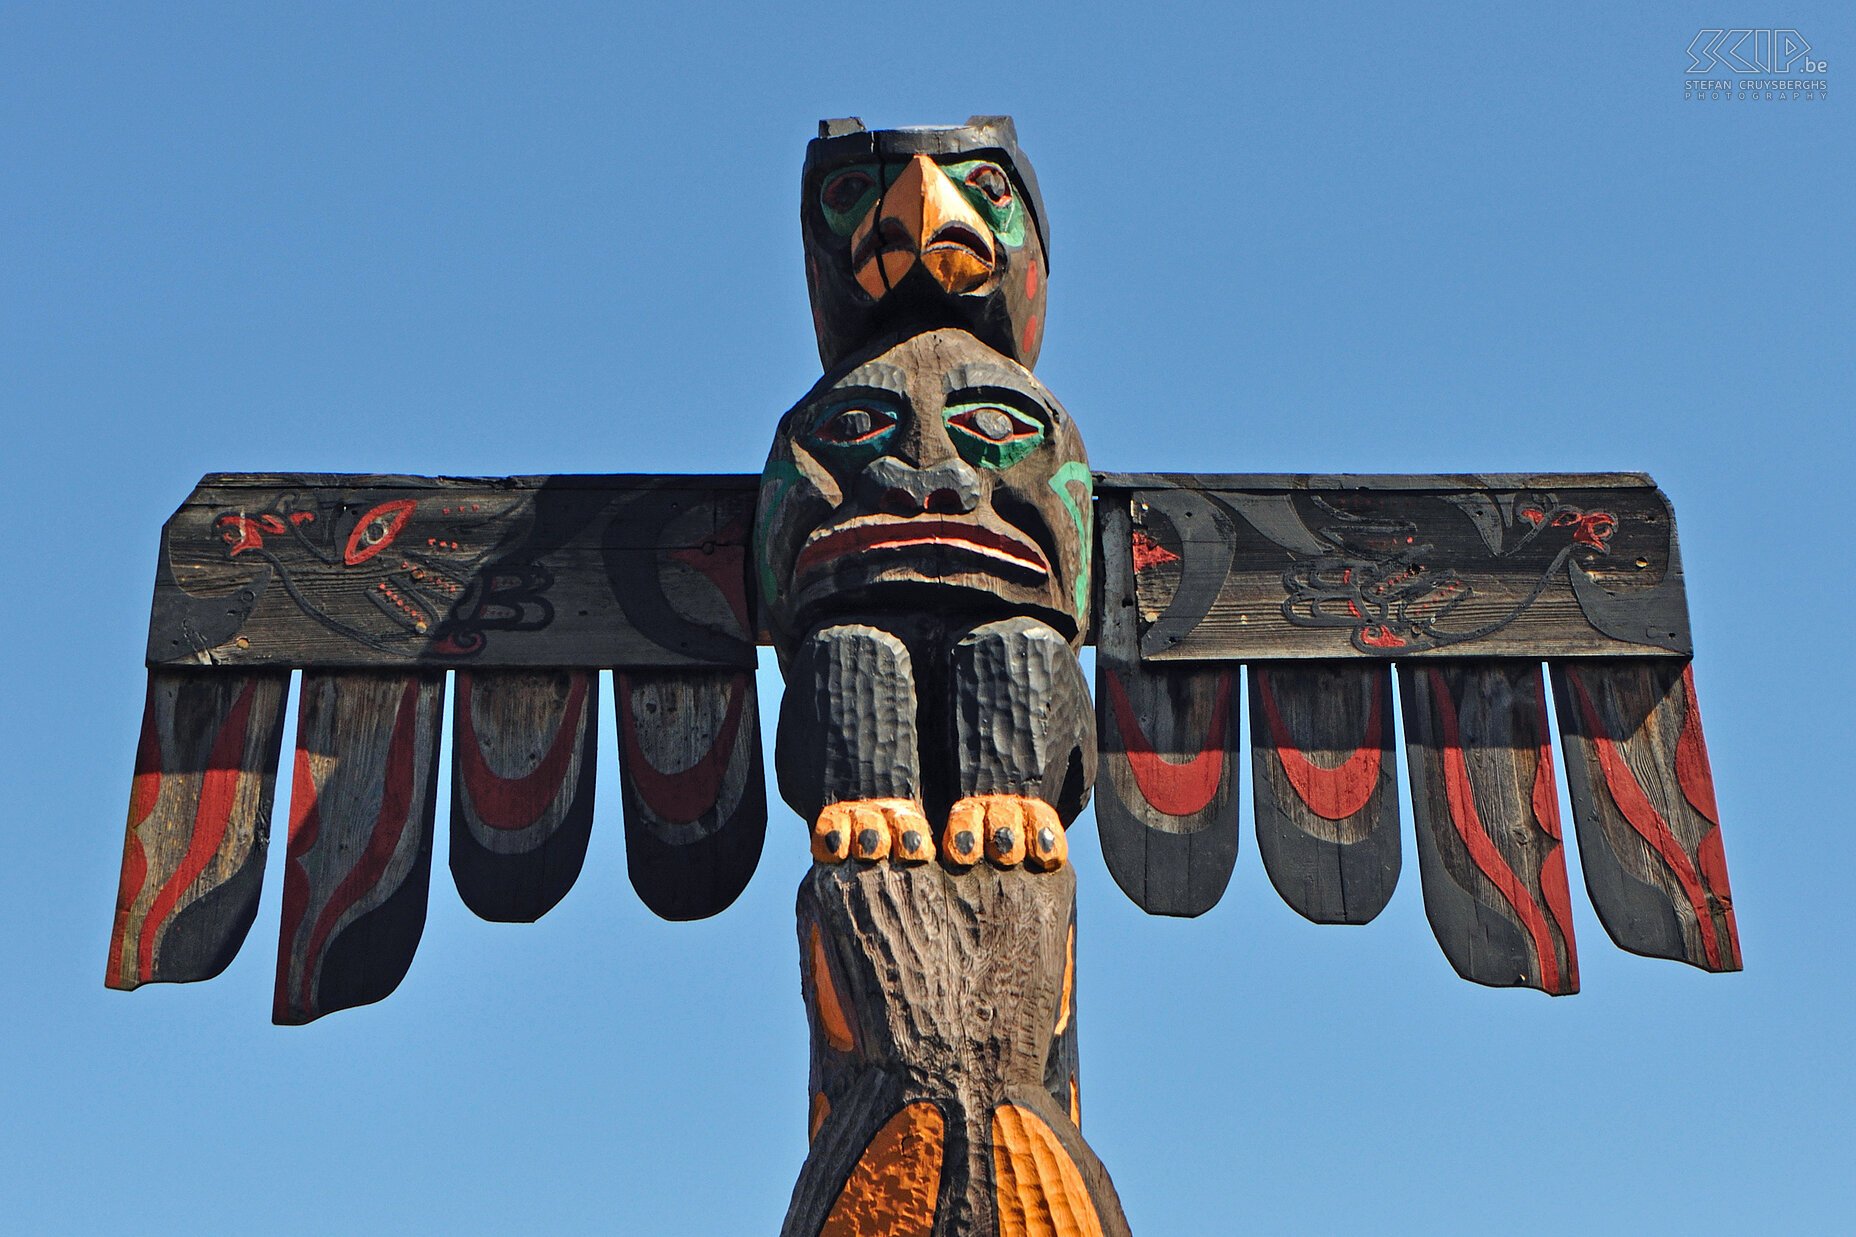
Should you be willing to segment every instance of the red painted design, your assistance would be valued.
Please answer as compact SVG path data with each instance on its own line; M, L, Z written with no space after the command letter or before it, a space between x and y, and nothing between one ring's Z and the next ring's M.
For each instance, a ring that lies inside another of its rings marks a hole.
M747 607L745 563L745 546L749 533L747 513L742 513L717 532L714 540L703 547L688 547L670 551L666 557L685 565L707 578L726 599L742 633L749 634L753 631Z
M1692 806L1711 823L1718 826L1719 820L1710 764L1693 681L1692 666L1685 666L1682 677L1685 711L1676 749L1676 771L1679 784L1685 797Z
M1608 549L1606 544L1615 531L1617 522L1614 513L1602 511L1583 512L1573 509L1565 509L1555 515L1551 525L1558 527L1569 527L1573 529L1572 538L1575 542L1600 550Z
M1539 968L1541 985L1547 992L1560 993L1573 990L1561 986L1558 960L1547 918L1529 890L1507 863L1480 817L1462 745L1456 709L1446 679L1438 669L1428 669L1434 713L1439 725L1448 805L1452 824L1474 863L1509 904L1530 939ZM1570 959L1573 944L1569 933L1564 937Z
M1201 752L1179 764L1159 755L1143 732L1117 672L1103 666L1102 677L1133 778L1145 801L1164 815L1184 818L1201 812L1212 802L1224 777L1226 735L1232 679L1231 673L1222 674L1212 712L1211 731Z
M1038 335L1039 318L1035 313L1027 317L1020 344L1022 355L1027 355L1031 352Z
M1287 777L1299 797L1314 814L1331 821L1346 820L1366 808L1378 786L1382 757L1382 713L1379 691L1371 691L1369 712L1358 748L1340 765L1331 769L1316 764L1304 754L1282 718L1267 671L1256 669L1252 674L1264 708L1272 745Z
M215 520L215 526L223 530L221 536L228 546L228 556L235 556L248 550L260 548L263 544L264 527L260 520L241 515L227 515Z
M1706 960L1711 969L1720 969L1720 950L1714 925L1695 866L1667 822L1649 798L1615 740L1611 738L1597 708L1581 680L1576 675L1572 678L1580 709L1610 795L1632 829L1647 842L1678 881L1696 920Z
M158 802L162 778L159 734L156 722L156 695L152 680L149 687L135 764L122 868L119 880L118 907L108 955L105 980L112 986L122 985L121 966L132 911L147 878L147 855L138 833Z
M460 673L460 732L454 739L472 812L484 825L501 830L519 830L533 825L561 793L563 781L577 751L589 676L583 673L575 674L552 745L529 774L507 778L498 775L485 760L475 726L470 673Z
M1157 565L1180 561L1180 556L1158 543L1144 531L1137 530L1132 533L1131 544L1131 553L1135 572L1139 573Z
M1385 626L1376 624L1362 627L1360 637L1361 641L1370 647L1392 649L1405 647L1407 642Z
M964 550L992 560L1002 560L1017 568L1049 576L1050 569L1041 550L1022 538L982 526L974 521L948 517L919 517L870 519L827 532L806 544L798 557L794 574L801 575L844 557L861 553L930 546Z
M684 770L668 772L655 768L642 752L631 707L631 676L620 673L617 686L622 739L625 755L624 771L646 806L661 820L675 824L691 823L715 806L719 790L739 736L743 703L748 691L746 674L729 678L730 701L713 745L701 758Z
M343 561L349 565L356 565L374 557L392 543L411 516L416 504L415 499L402 499L379 504L361 516L347 540L343 554Z
M177 868L158 892L142 922L136 964L138 978L145 982L152 977L155 947L162 928L188 889L212 861L226 835L244 772L241 767L249 717L256 686L252 680L241 691L214 741L200 783L194 821L185 855Z
M299 746L295 758L289 850L285 884L284 924L279 961L277 1012L280 1020L291 1021L289 999L293 994L296 1011L314 1012L312 996L324 948L340 917L379 882L408 824L413 793L413 766L420 684L409 679L403 691L387 753L379 809L364 848L324 904L302 952L295 994L289 993L289 969L292 943L296 940L308 908L310 889L304 858L314 846L320 827L318 794L306 750Z
M1733 905L1720 831L1718 826L1702 838L1698 848L1698 857L1700 874L1716 904L1722 912L1725 922L1729 965L1737 969L1741 964L1741 956L1737 933L1737 920Z
M1026 299L1030 300L1036 297L1039 284L1039 276L1036 262L1027 262L1024 285Z
M1577 957L1573 945L1572 905L1563 848L1556 846L1543 859L1538 875L1543 898L1562 938L1567 942L1568 990L1576 990L1579 982ZM1558 843L1563 839L1563 828L1559 808L1553 753L1550 741L1539 744L1531 800L1533 814L1538 826ZM1549 731L1544 695L1539 700L1538 721L1539 731L1544 737Z

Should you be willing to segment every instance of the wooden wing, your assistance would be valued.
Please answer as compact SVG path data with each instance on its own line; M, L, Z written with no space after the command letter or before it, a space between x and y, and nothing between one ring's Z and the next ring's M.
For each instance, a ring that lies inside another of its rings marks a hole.
M533 921L561 901L580 874L592 822L600 672L614 670L630 877L647 906L671 919L713 915L734 900L757 865L766 813L755 691L756 624L746 569L756 478L599 476L486 479L267 475L207 477L163 529L148 649L150 676L107 979L111 987L211 978L236 954L256 913L291 670L300 671L274 1019L294 1024L387 996L408 970L425 921L447 678L452 692L450 867L461 898L486 920Z
M1636 474L1546 476L1382 477L1102 475L1099 479L1098 729L1103 753L1096 812L1110 869L1132 898L1151 913L1197 915L1216 903L1229 878L1238 842L1237 762L1240 670L1245 677L1258 846L1271 881L1291 907L1316 922L1366 923L1387 903L1400 872L1392 686L1396 673L1426 915L1458 973L1479 983L1573 993L1579 984L1546 683L1550 679L1587 891L1612 939L1626 950L1720 971L1740 968L1738 941L1692 673L1686 605L1673 511L1649 478Z

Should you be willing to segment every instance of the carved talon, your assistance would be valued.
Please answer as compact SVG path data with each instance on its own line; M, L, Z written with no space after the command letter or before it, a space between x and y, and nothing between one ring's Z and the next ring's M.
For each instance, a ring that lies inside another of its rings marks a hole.
M819 863L840 863L851 857L872 862L888 857L900 862L921 862L933 857L929 828L920 806L907 799L868 799L834 803L822 809L812 831L812 857Z
M1067 839L1054 807L1040 799L1013 795L974 795L961 800L951 809L943 838L943 855L950 863L970 867L983 855L997 865L1008 867L1024 863L1041 870L1055 870L1067 859Z
M1026 865L1044 871L1054 871L1067 862L1068 850L1066 831L1053 807L1035 799L1036 808L1043 812L1028 812L1028 816L1036 814L1037 818L1034 825L1028 822L1028 834Z

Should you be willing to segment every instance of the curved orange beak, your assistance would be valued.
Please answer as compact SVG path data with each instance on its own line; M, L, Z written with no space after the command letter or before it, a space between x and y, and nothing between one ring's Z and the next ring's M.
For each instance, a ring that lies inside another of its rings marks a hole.
M930 157L917 154L911 160L852 234L852 266L858 283L873 300L881 300L919 261L943 289L954 295L983 291L995 276L999 260L990 227Z

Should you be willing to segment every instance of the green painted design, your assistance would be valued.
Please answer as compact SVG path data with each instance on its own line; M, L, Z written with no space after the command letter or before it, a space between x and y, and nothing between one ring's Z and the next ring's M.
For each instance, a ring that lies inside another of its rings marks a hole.
M1079 570L1075 585L1074 610L1079 623L1086 623L1087 607L1090 590L1093 549L1093 475L1085 462L1072 460L1057 470L1048 484L1063 502L1075 524L1080 540ZM1076 488L1080 485L1080 502Z
M989 160L969 160L938 166L1004 244L1015 249L1023 245L1027 212L1003 169ZM820 188L820 207L828 226L838 237L850 237L907 164L904 160L885 164L869 163L853 165L833 171ZM1004 193L1004 200L996 202L986 190L986 185Z
M849 237L879 199L882 189L895 179L898 170L893 166L887 170L874 163L867 163L836 170L825 181L820 190L820 206L829 227L840 237Z
M886 402L865 395L837 401L825 407L816 417L806 435L807 446L814 454L824 456L834 467L857 471L883 454L901 419L899 410ZM835 421L839 428L835 433L828 429ZM852 424L847 418L860 417L860 421Z
M789 491L802 477L801 469L790 459L773 458L768 461L762 474L758 496L754 550L763 606L771 601L777 592L777 584L768 555L768 535L775 513L784 502Z
M999 165L987 160L970 160L956 163L941 165L941 169L987 222L1000 241L1009 247L1016 248L1023 246L1026 211L1011 184L1010 178ZM1003 188L1004 200L995 202L993 195L985 191L990 183L998 193Z
M994 470L1003 470L1019 462L1046 440L1046 430L1042 423L1031 416L993 401L975 401L946 406L944 414L952 440L962 457L970 464ZM997 414L1004 418L1005 437L1001 438L984 432L987 427L1001 428L998 422L985 414Z

